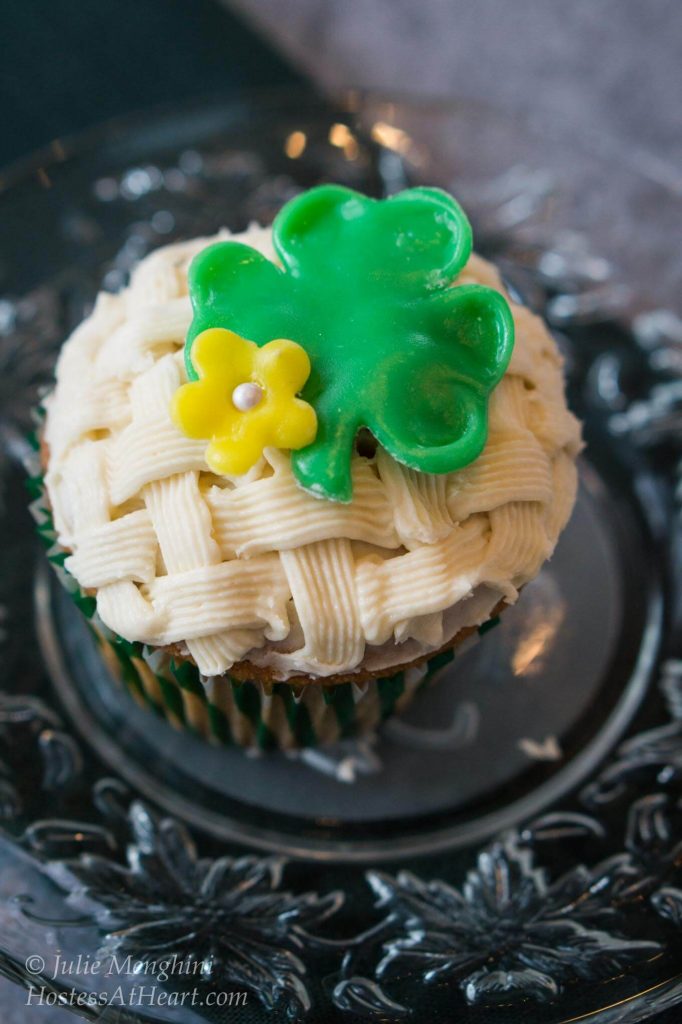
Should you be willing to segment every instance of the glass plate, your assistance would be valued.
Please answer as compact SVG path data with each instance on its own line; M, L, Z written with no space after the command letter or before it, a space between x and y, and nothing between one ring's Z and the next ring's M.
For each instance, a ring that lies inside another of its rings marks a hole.
M470 103L415 105L353 95L332 105L292 95L282 98L217 99L116 122L76 140L66 140L0 178L3 497L0 549L4 680L0 701L0 972L94 1018L106 1001L121 1020L418 1019L465 1022L643 1021L682 1002L682 807L682 670L679 643L679 488L682 322L670 304L681 269L682 184L643 154L614 153L602 139L575 139L563 128ZM479 251L497 261L511 288L548 319L566 356L571 404L585 420L586 447L577 509L552 561L495 628L447 669L440 683L371 739L289 757L215 749L138 709L110 679L79 616L37 553L20 466L29 414L64 338L90 308L99 284L116 291L143 254L169 241L268 220L296 191L329 179L381 196L423 181L453 190L471 213ZM173 955L176 970L158 966Z

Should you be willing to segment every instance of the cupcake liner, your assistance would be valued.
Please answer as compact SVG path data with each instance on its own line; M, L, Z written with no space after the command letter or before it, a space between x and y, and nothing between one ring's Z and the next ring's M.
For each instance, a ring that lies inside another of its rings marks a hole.
M104 654L116 677L131 693L139 704L150 707L178 728L183 728L220 745L235 745L263 750L294 749L327 744L372 730L391 714L407 705L414 694L444 663L444 659L434 659L435 665L408 669L393 676L367 682L359 686L351 682L326 686L316 682L297 688L285 683L264 684L258 681L237 681L228 675L202 679L194 663L178 661L164 651L145 649L117 638L111 641L96 630Z
M406 708L415 694L429 684L455 657L455 648L442 652L420 666L410 667L390 676L358 684L350 682L327 685L316 682L296 688L286 683L263 683L259 681L239 681L227 675L203 679L193 663L177 660L165 651L107 636L94 626L104 656L117 680L125 686L140 705L151 708L177 728L186 729L216 744L269 750L314 747L372 731L391 715ZM456 648L459 653L478 639L477 633Z
M176 728L185 729L219 745L255 748L262 750L295 749L329 744L344 738L369 733L394 713L405 709L417 692L427 686L455 656L476 641L482 628L457 647L440 653L422 665L404 669L394 675L358 684L350 682L327 685L316 682L296 688L284 682L239 681L228 676L203 678L193 663L176 659L165 651L130 642L111 634L92 615L90 622L104 657L114 677L128 690L139 705L152 709Z
M345 682L325 685L321 680L297 687L284 682L239 681L227 675L204 678L192 662L176 658L169 650L128 641L111 631L98 616L94 597L84 592L63 566L69 553L59 544L42 472L37 432L31 439L31 454L27 457L28 487L32 497L30 508L48 557L60 580L88 622L113 677L129 691L137 703L156 712L177 728L186 729L214 743L270 750L312 747L371 731L392 714L405 708L418 690L426 686L455 656L454 648L440 653L421 665L404 668L392 675L361 683ZM488 621L455 648L460 653L498 620ZM38 410L39 425L43 414Z

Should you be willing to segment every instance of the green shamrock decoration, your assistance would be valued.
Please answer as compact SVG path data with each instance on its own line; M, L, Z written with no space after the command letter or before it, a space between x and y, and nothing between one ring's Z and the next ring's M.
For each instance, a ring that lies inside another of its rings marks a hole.
M198 379L190 357L193 340L207 328L224 327L261 346L282 337L304 346L313 368L301 396L317 410L318 432L313 444L292 453L292 469L301 487L316 495L347 503L352 497L350 463L356 433L365 426L397 461L420 472L443 473L457 470L477 458L487 438L488 395L504 375L513 348L513 321L508 304L497 291L478 285L452 286L471 253L471 229L465 214L451 195L434 188L412 188L385 200L373 200L341 186L325 185L306 192L284 206L273 224L273 239L281 269L248 245L235 242L214 243L192 261L189 278L194 315L185 350L188 377Z

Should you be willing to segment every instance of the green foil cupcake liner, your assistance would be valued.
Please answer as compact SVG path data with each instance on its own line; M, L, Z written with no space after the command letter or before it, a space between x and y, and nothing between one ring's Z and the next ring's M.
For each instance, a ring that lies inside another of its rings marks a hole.
M204 678L192 662L176 659L168 650L128 641L112 632L98 617L95 598L84 592L63 566L69 553L59 545L41 468L38 435L31 438L31 456L27 459L28 487L32 498L31 511L47 555L61 582L90 625L113 677L130 692L137 703L156 712L177 728L186 729L214 743L267 750L312 747L372 731L392 714L405 708L416 692L426 686L455 656L454 649L440 653L422 665L360 684L351 682L329 685L317 681L298 688L284 682L266 684L259 681L239 681L228 676ZM458 654L478 638L474 633L456 648ZM498 620L491 620L478 629L480 635Z

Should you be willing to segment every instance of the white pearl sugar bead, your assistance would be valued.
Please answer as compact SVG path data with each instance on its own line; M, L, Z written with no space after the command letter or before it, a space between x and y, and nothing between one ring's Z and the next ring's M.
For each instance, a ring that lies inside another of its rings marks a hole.
M246 412L256 407L262 400L264 396L263 390L258 384L249 382L239 384L233 391L232 396L232 401L234 405L238 410Z

